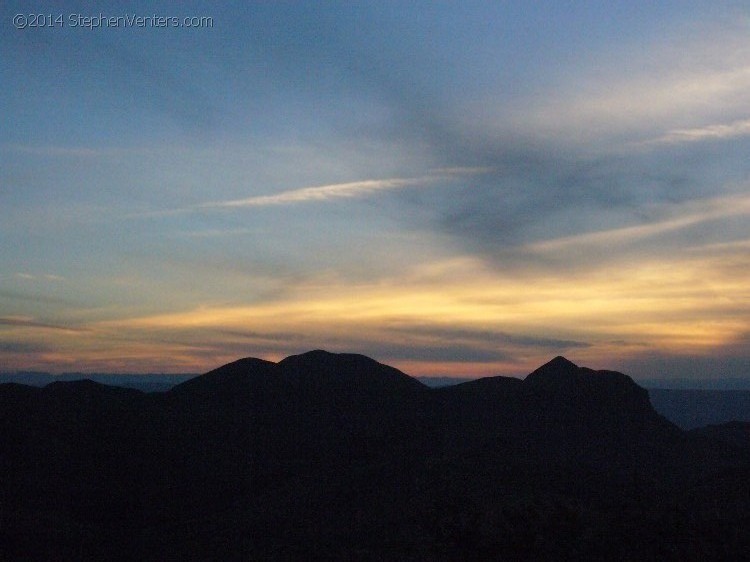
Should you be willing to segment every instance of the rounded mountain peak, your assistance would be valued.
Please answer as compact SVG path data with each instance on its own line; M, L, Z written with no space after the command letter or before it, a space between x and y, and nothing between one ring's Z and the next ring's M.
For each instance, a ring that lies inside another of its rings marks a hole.
M289 367L321 367L326 368L347 366L348 367L381 365L378 362L364 355L349 353L336 353L318 349L298 354L289 356L280 361L278 365Z
M321 350L315 350L301 354L289 356L278 363L279 367L292 379L303 385L322 385L329 388L344 387L361 392L385 392L409 390L423 391L425 387L417 380L394 368L376 361L364 355L348 353L334 353Z
M248 357L232 362L175 386L169 393L174 395L187 393L201 395L241 393L255 387L276 384L278 370L276 364L262 359Z

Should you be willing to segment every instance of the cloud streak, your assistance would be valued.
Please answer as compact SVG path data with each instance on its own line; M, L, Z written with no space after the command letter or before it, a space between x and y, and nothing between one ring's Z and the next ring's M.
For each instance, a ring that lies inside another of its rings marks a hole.
M230 200L208 202L182 208L148 212L128 216L132 218L171 216L199 211L226 210L292 205L310 203L321 203L339 199L354 199L368 196L377 193L395 191L408 188L433 186L442 181L452 181L464 177L487 174L495 170L491 167L455 167L437 168L422 176L403 178L372 179L298 188L270 195L262 195ZM237 231L214 230L201 233L194 233L190 235L207 237L219 235L242 233Z
M668 132L664 135L657 138L645 141L638 144L645 145L676 144L715 140L721 140L747 136L750 135L750 119L745 119L736 121L726 124L715 124L697 128L677 129Z
M403 326L395 326L388 329L404 336L428 337L432 339L437 343L454 342L465 342L497 346L511 345L524 347L562 349L589 347L589 343L585 342L526 335L516 335L497 330L475 329L410 324Z
M198 209L237 208L258 207L327 201L335 199L364 197L378 192L390 191L407 188L427 186L443 179L486 173L492 170L491 168L475 167L459 167L455 168L441 168L430 174L418 177L406 178L375 179L308 187L286 191L277 194L257 196L241 199L205 203L197 206Z
M53 274L44 274L40 275L32 274L24 272L18 272L14 274L16 278L26 281L35 281L40 280L53 281L57 282L66 280L65 278L59 275Z
M667 219L648 224L587 233L529 244L526 249L545 252L558 250L568 247L583 245L599 245L620 243L654 236L668 232L678 230L709 221L736 216L750 214L750 197L745 196L716 198L699 202L699 208L676 218ZM685 206L695 206L695 202Z
M435 178L431 176L413 178L399 178L372 180L366 180L300 188L271 195L263 195L231 200L209 202L183 208L143 213L133 216L140 217L154 217L169 216L199 211L216 210L226 210L288 205L315 202L324 202L335 199L349 199L362 197L373 193L426 185Z
M36 321L32 318L27 317L5 316L0 318L0 326L39 328L71 332L77 332L82 331L82 329Z
M197 207L201 209L212 208L237 208L258 207L324 201L341 198L355 198L377 192L424 185L429 182L429 177L422 178L402 179L368 180L311 187L287 191L273 195L257 196L241 199L206 203Z

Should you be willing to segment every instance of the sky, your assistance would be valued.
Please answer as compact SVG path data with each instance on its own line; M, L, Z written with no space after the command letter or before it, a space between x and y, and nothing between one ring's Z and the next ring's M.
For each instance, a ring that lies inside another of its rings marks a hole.
M0 370L196 373L248 355L273 360L312 349L362 353L416 375L455 376L524 375L558 354L589 367L616 369L638 378L750 377L750 10L745 2L650 1L564 2L499 2L105 2L3 2L0 12Z

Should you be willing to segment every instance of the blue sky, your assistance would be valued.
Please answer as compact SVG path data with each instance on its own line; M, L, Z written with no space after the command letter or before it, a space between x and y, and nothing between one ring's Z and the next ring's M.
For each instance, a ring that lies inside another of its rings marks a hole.
M529 2L193 3L6 3L1 7L0 72L3 127L0 131L0 368L60 371L196 372L248 354L272 359L313 348L365 353L413 374L465 375L524 374L558 353L587 366L622 369L637 378L750 376L750 279L750 177L750 12L739 2ZM78 16L211 17L204 27L72 27ZM36 13L62 16L63 25L17 29L12 17Z

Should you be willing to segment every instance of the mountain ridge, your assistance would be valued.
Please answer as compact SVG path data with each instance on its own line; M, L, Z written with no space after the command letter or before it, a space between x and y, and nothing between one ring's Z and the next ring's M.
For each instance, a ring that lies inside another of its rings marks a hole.
M364 356L315 350L273 362L245 357L157 394L103 388L95 383L58 383L42 389L0 384L0 520L17 521L0 529L0 557L6 559L55 558L162 559L292 558L333 559L594 558L602 551L624 559L670 551L687 560L691 551L744 552L743 502L718 515L724 531L716 532L705 483L711 474L725 491L748 474L750 454L733 442L680 431L652 409L646 392L623 373L587 370L559 356L522 379L495 377L432 390L398 370ZM695 519L687 523L675 518L681 505L694 506ZM653 535L654 520L664 527L662 534Z

